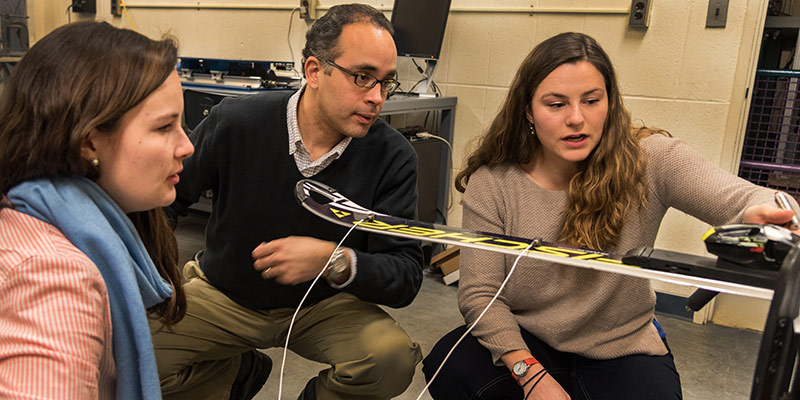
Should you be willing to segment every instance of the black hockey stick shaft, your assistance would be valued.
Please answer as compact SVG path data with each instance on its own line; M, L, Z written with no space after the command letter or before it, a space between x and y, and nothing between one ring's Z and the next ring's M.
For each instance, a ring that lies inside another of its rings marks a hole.
M687 298L686 305L687 310L696 312L703 308L707 304L718 294L718 292L706 289L702 288L698 289Z

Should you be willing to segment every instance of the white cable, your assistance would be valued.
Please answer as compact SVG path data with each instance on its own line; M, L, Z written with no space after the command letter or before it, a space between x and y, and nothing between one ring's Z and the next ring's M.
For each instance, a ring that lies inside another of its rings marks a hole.
M471 331L474 328L491 306L504 288L515 269L520 259L537 241L533 241L525 249L520 252L505 279L496 293L481 313L473 323L458 340L449 351L427 384L422 390L416 399L419 400L428 389L456 347Z
M422 138L431 138L439 140L443 142L447 145L449 154L449 164L448 169L453 169L453 152L451 144L445 139L439 136L431 134L427 132L419 132L415 135ZM448 200L447 209L445 213L451 210L453 203L453 199L449 192L447 195Z
M316 283L329 266L332 259L345 240L356 227L367 218L362 218L355 223L348 231L337 245L325 265L314 279L304 295L292 317L287 334L285 346L283 352L283 356L281 364L279 379L278 400L281 400L284 370L289 341L293 325L296 317L302 307L305 300Z
M295 11L299 12L301 7L296 7L291 11L289 25L287 35L287 41L290 52L292 63L292 70L296 76L300 76L300 74L297 70L295 64L295 55L292 48L291 39L291 33L293 18Z

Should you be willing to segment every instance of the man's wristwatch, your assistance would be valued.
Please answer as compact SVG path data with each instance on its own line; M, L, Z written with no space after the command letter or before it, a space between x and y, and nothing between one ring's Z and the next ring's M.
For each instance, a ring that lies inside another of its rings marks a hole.
M523 360L516 362L512 367L512 376L519 382L527 373L531 365L532 366L540 362L532 356Z
M331 261L329 266L324 275L326 279L335 281L344 275L345 275L350 266L347 259L346 254L344 249L340 247L334 253Z

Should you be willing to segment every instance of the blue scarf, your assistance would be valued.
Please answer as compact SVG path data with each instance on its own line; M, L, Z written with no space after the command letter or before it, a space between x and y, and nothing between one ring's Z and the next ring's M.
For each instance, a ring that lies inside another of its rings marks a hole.
M7 196L16 210L39 219L60 229L67 239L91 259L101 273L106 285L109 297L113 332L112 338L114 358L117 370L116 399L161 399L160 386L148 322L145 309L161 302L172 295L171 287L158 273L131 221L110 197L96 184L85 178L55 178L28 181L14 187Z

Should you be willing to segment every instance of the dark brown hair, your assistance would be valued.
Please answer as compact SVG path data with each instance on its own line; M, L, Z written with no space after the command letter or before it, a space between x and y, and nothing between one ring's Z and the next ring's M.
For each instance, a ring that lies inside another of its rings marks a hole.
M303 59L301 63L304 66L309 57L313 56L322 61L334 61L343 50L337 47L339 38L344 27L353 23L369 23L394 35L394 28L383 13L371 6L364 4L342 4L331 7L324 16L315 22L306 34L306 44L302 52ZM325 63L325 71L328 75L332 67Z
M186 298L182 283L183 278L178 266L179 253L175 236L161 208L147 211L130 213L128 215L136 228L145 246L161 276L169 282L173 288L173 296L166 301L152 307L148 310L154 318L160 319L167 325L171 325L180 321L186 313Z
M534 93L541 82L554 70L564 64L586 61L592 64L603 76L608 99L608 112L601 140L570 181L568 193L569 206L564 212L565 222L558 239L570 244L600 249L616 243L626 211L632 206L643 206L646 200L645 159L639 147L639 138L651 132L648 128L633 129L629 112L625 109L613 66L607 54L593 38L581 33L563 33L546 40L532 50L518 69L500 111L479 143L477 149L467 158L466 165L456 176L455 185L457 190L464 192L470 177L481 166L495 166L501 164L527 164L541 151L541 144L535 135L531 135L526 110L531 104Z
M86 177L95 180L100 172L81 156L80 146L92 129L110 135L115 132L123 116L146 98L162 84L177 65L177 47L172 39L156 41L130 30L115 28L106 22L86 22L68 24L56 29L36 43L22 58L11 74L0 98L0 198L13 187L26 180L53 177ZM169 323L177 322L186 310L180 272L177 268L177 245L160 209L137 213L132 219L160 273L173 287L173 298L149 309Z

